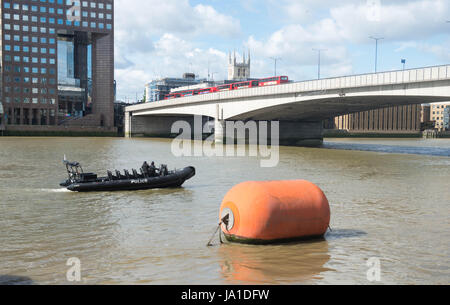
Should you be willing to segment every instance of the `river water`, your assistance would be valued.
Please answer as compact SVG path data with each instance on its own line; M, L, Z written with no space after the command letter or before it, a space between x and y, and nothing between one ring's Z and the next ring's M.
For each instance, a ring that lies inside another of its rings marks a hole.
M174 157L171 151L171 141L163 139L77 138L0 138L0 283L70 284L65 276L70 267L66 265L69 258L78 258L81 263L81 283L90 284L397 284L450 284L450 140L403 140L327 139L323 148L280 147L280 162L275 168L262 168L257 157ZM216 237L213 247L205 247L218 222L218 211L223 197L230 188L244 180L306 179L320 186L327 196L331 205L331 230L323 240L274 246L220 245ZM168 163L170 168L194 165L198 174L179 189L105 193L71 193L57 186L66 177L62 161L64 153L71 160L81 161L87 171L105 174L107 169L135 169L145 160ZM380 282L370 282L367 275L370 268L367 263L372 257L380 262Z

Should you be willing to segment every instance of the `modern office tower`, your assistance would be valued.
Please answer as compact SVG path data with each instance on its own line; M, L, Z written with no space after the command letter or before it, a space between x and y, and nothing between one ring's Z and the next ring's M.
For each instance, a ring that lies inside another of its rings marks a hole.
M80 131L85 130L114 131L114 7L113 0L1 0L1 49L0 53L1 65L0 81L1 85L1 100L4 112L3 118L6 130L27 131Z

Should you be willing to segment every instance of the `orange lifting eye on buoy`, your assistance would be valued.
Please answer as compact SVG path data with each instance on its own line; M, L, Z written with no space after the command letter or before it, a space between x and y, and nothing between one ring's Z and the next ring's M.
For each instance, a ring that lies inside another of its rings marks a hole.
M290 181L250 182L242 183L232 188L225 197L221 205L220 214L221 229L228 241L248 243L269 243L306 238L323 236L329 227L330 219L330 209L328 201L321 189L312 183L304 180L294 180Z

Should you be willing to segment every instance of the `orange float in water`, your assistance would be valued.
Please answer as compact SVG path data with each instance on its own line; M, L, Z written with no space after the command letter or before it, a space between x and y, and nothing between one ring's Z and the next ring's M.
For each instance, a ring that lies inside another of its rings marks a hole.
M304 180L295 180L291 181L249 182L242 183L232 188L225 197L222 203L220 211L221 228L228 241L258 244L278 242L283 241L323 236L329 227L330 217L330 209L328 201L321 189L312 183Z

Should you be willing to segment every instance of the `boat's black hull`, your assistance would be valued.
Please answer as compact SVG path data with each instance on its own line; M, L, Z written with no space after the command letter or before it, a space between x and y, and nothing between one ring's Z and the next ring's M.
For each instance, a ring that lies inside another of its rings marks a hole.
M182 170L180 170L166 176L159 176L155 177L131 179L113 180L112 181L107 179L100 181L84 183L74 183L67 186L68 190L76 192L86 192L109 191L121 191L142 190L160 188L170 188L181 187L184 182L195 175L195 167L187 167Z

